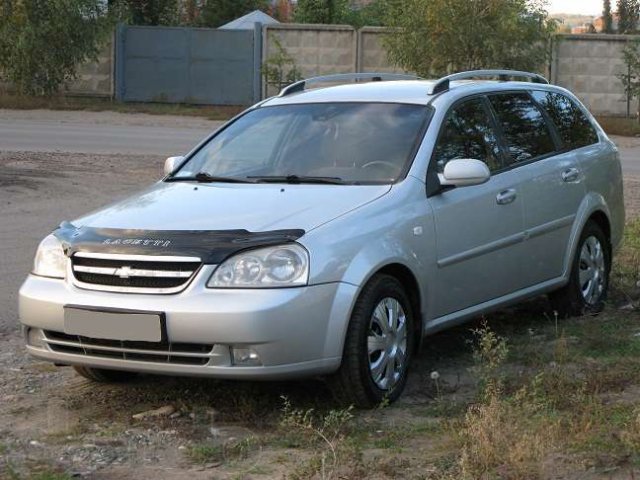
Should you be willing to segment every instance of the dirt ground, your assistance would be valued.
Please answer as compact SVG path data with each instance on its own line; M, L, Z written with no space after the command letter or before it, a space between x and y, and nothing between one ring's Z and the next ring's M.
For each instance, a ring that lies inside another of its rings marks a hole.
M331 402L322 382L310 381L274 385L146 377L126 386L104 386L92 384L74 375L73 370L30 359L24 352L17 321L17 289L29 270L37 243L62 220L69 219L118 199L161 177L163 158L149 156L92 155L51 153L0 153L0 333L0 477L29 478L30 472L64 471L70 475L95 479L141 479L282 478L296 453L285 449L276 454L267 446L252 446L254 467L232 463L221 469L219 462L195 462L185 454L193 444L214 439L250 440L256 432L264 431L266 422L280 406L283 395L297 403L311 406ZM433 382L428 380L429 366L447 357L450 362L439 369L442 381L456 386L454 396L465 397L472 389L467 371L448 356L448 349L460 348L461 341L449 338L437 349L422 354L418 361L425 368L414 368L406 394L398 406L385 416L390 428L400 419L413 415L401 409L408 405L429 407L433 399ZM628 217L640 213L640 178L627 178L625 183ZM176 412L169 416L136 420L131 415L170 405ZM430 448L426 439L420 448Z

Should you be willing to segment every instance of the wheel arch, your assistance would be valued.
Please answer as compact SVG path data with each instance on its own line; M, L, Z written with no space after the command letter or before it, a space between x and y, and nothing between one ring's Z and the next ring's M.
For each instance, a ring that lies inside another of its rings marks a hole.
M575 219L565 257L563 272L563 277L565 281L569 280L571 269L573 259L576 253L582 232L587 224L591 221L595 222L603 231L607 237L610 250L612 247L612 226L610 212L604 199L600 194L589 194L583 201L578 211Z
M604 211L599 209L590 214L585 224L585 225L591 221L595 223L601 228L607 239L609 243L608 247L611 249L611 223L608 216L604 212Z
M423 318L421 291L417 278L411 270L403 264L397 263L391 263L375 271L371 278L376 275L388 275L397 279L403 286L409 298L414 316L414 325L415 347L419 348L422 342L423 334L423 325L422 316Z

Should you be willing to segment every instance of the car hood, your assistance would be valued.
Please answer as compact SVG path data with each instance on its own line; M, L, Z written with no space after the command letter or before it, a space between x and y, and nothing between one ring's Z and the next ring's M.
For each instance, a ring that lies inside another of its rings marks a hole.
M149 230L245 230L254 232L287 229L301 229L308 231L388 193L391 185L344 186L340 185L229 184L198 184L191 182L180 182L172 183L160 182L142 193L73 221L74 225L101 228Z

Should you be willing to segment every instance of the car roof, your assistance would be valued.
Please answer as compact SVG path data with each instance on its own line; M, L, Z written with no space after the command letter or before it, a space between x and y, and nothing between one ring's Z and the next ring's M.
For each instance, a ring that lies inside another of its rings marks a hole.
M265 101L261 106L269 106L314 103L341 102L363 102L402 103L420 105L427 105L437 97L447 97L451 100L477 93L483 93L506 90L549 89L564 90L547 84L517 81L477 80L459 80L451 82L448 89L443 92L434 94L429 94L438 81L434 80L394 80L344 84L306 90L285 95L273 97Z

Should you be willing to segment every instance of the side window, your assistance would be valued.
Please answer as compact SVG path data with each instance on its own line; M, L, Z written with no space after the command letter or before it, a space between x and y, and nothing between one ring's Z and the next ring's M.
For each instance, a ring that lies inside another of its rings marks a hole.
M446 117L435 148L434 155L438 172L442 173L447 162L454 159L477 159L485 162L492 172L502 167L496 135L483 99L477 98L465 102L453 108Z
M496 94L489 96L490 102L495 111L504 136L507 149L513 163L524 162L555 151L555 145L547 124L540 110L526 93L509 93L507 94Z
M559 133L565 148L574 149L593 144L598 142L598 136L593 126L581 109L569 98L564 95L555 92L533 91L532 94L534 98L542 107L553 121Z

